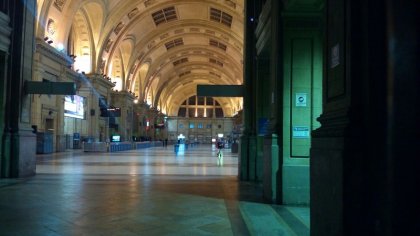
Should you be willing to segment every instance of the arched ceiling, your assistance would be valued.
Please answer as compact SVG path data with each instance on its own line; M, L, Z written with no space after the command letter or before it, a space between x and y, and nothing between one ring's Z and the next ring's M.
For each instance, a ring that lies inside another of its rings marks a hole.
M141 99L156 107L161 107L166 114L175 115L180 104L191 95L195 95L196 84L243 84L243 50L244 0L74 0L38 0L39 23L37 33L40 38L47 36L54 39L56 48L60 44L84 60L81 65L91 64L87 73L104 73L119 85L120 89L134 92ZM238 102L243 103L241 98L223 98L222 102L227 114L233 115L242 105L238 108ZM47 29L51 20L55 23L55 30L53 34Z

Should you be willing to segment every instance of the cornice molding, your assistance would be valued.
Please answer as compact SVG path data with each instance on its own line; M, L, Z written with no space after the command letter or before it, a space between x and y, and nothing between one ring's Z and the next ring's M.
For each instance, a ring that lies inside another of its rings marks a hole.
M41 54L48 57L57 62L67 67L69 67L75 62L66 55L48 44L44 41L38 38L36 40L36 51Z
M115 84L108 80L103 78L103 76L98 74L89 74L91 75L87 75L87 78L91 80L94 85L98 85L104 87L108 89L115 87Z
M126 98L124 99L130 100L134 100L135 98L135 96L127 91L123 91L115 92L117 91L112 91L111 94L112 96Z
M362 128L362 122L359 118L356 111L354 111L350 108L344 108L339 110L334 111L324 112L317 120L321 123L321 127L313 131L312 132L312 137L316 138L337 137L343 137L350 138L359 137L363 135Z

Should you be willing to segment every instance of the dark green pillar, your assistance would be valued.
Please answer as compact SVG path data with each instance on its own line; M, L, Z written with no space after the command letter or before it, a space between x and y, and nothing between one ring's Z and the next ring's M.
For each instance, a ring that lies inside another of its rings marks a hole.
M311 172L311 235L415 235L418 231L418 196L416 187L419 176L419 136L420 124L418 120L420 107L418 69L418 35L417 31L418 5L415 1L361 1L329 0L326 6L326 19L327 27L324 72L324 106L323 113L319 120L322 126L313 133L310 168Z
M257 38L256 44L257 48L256 86L257 88L256 98L257 107L256 112L257 118L256 122L257 138L257 169L256 171L257 175L263 183L263 195L266 200L272 202L280 203L282 196L282 172L281 168L282 164L282 149L279 145L282 141L282 137L278 135L282 128L283 115L281 107L283 103L282 78L283 80L282 70L282 25L281 21L282 3L278 1L266 1L262 7L257 28L255 33Z
M0 72L0 141L0 177L3 176L3 172L5 171L6 167L9 168L10 164L5 162L5 157L8 153L4 153L3 136L4 135L6 110L5 105L7 96L6 94L8 57L10 44L10 36L11 32L10 23L10 17L6 14L8 11L8 1L3 1L0 5L1 9L0 14Z
M255 90L255 34L254 35L257 13L256 4L256 0L245 0L245 12L244 35L244 98L244 108L243 133L240 139L239 168L239 176L240 180L255 180L256 143L255 111L256 107L255 98L256 91Z

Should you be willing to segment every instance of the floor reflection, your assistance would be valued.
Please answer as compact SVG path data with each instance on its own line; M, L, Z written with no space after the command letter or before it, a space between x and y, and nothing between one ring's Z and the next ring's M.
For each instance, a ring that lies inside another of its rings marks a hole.
M41 155L37 157L37 173L50 174L118 174L141 175L205 175L228 176L237 176L238 166L238 158L237 154L231 153L229 149L225 149L220 152L220 157L217 149L210 145L198 145L186 148L185 144L180 144L178 149L172 148L157 147L145 149L108 153L86 153L78 151L45 155Z

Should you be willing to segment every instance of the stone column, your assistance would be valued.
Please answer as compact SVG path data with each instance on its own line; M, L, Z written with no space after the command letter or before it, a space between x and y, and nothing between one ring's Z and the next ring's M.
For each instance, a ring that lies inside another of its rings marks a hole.
M24 93L24 82L32 80L32 69L34 46L34 29L35 23L36 1L9 1L9 12L13 12L10 21L10 26L13 30L10 37L10 48L9 55L7 59L6 86L5 90L6 100L5 112L6 116L4 121L5 131L3 135L2 172L2 177L21 177L30 176L35 174L35 168L36 138L32 131L30 120L31 113L30 104L30 96Z
M57 96L56 101L57 113L55 117L56 123L56 139L56 151L59 152L64 152L66 149L66 138L64 128L65 124L64 123L64 96L62 95L55 95Z
M6 11L7 7L6 6L7 1L3 1L0 5L2 7L0 13L0 142L1 140L0 147L0 177L3 176L3 169L5 166L4 160L6 153L3 153L4 149L3 140L3 134L5 126L5 104L7 96L6 91L7 72L8 60L8 56L10 43L10 39L11 29L9 25L11 19L5 14L1 11ZM10 149L6 149L7 151Z
M256 155L256 150L255 109L256 108L255 99L255 61L256 52L255 47L256 43L255 34L256 20L258 12L256 12L256 4L255 0L245 0L245 12L244 35L244 80L243 84L245 92L244 93L244 115L242 136L240 137L239 148L239 178L242 180L255 180L255 174L250 174L251 171L255 172L255 169L250 168L250 162L255 161Z
M418 13L418 3L406 1L358 1L330 0L326 6L326 58L324 68L324 106L323 113L319 119L321 127L312 133L311 164L311 235L415 235L418 231L418 197L417 190L419 175L418 167L420 122L418 121L420 104L419 93L418 64L419 59L417 23Z

